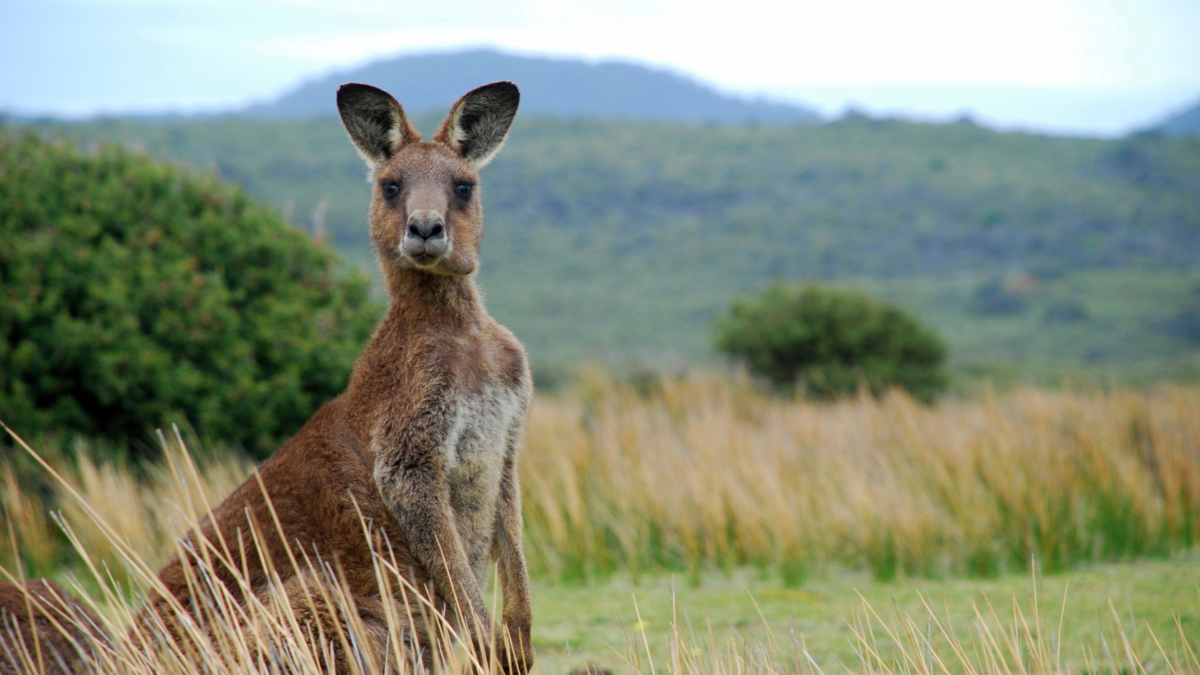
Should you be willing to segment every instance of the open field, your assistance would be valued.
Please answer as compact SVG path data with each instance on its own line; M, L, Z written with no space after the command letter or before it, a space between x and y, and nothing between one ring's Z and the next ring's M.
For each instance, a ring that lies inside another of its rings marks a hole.
M1084 673L1197 675L1195 635L1200 623L1200 559L1195 550L1177 553L1167 560L1086 565L1069 573L1046 576L1016 572L995 579L879 582L866 573L828 566L801 589L789 588L761 570L746 568L707 577L695 587L663 574L646 574L634 583L623 573L589 585L540 579L534 586L536 673L566 673L590 663L617 673L804 675L863 672L903 675L1016 675ZM141 601L127 590L153 587L153 567L118 529L123 510L115 504L97 507L79 489L117 475L84 463L75 481L60 482L75 510L101 534L86 542L64 518L66 536L88 567L77 575L55 575L96 612L110 637L95 646L89 663L102 673L178 673L315 672L331 654L358 654L353 636L362 626L313 642L301 616L269 592L247 605L248 620L238 621L229 595L220 593L207 604L208 625L226 626L210 637L192 630L185 633L196 651L189 656L174 643L161 641L148 653L127 633ZM193 527L211 492L228 478L212 465L198 471L177 445L169 454L172 470L156 476L157 487L178 527ZM472 659L459 647L435 663L434 672L465 672ZM327 577L321 591L346 616L358 616L335 580ZM101 557L120 557L127 574L114 583ZM38 672L49 656L26 652L22 672ZM379 664L361 656L352 662L351 673L380 672ZM378 570L381 580L397 578L383 555ZM410 666L399 656L389 672L409 672ZM499 675L494 663L484 667L481 675ZM0 573L9 578L22 573L7 566ZM219 561L222 552L214 547L205 554ZM437 624L447 640L453 628Z
M1164 556L1193 547L1200 535L1200 389L1168 386L1145 391L1087 389L1075 392L1028 389L921 405L899 393L823 404L766 396L746 378L705 375L617 383L603 370L591 370L572 389L535 401L521 464L528 559L534 576L571 580L601 578L623 570L633 577L658 571L677 572L687 584L749 566L795 587L830 565L869 571L875 578L989 576L1023 570L1034 555L1049 574L1082 563ZM149 562L156 564L170 547L177 524L163 504L180 503L165 466L133 467L91 460L85 443L51 452L68 479ZM103 537L58 487L26 479L10 464L0 468L5 539L0 545L0 562L11 566L17 547L27 568L45 574L71 560L65 543L45 514L55 507L94 552L104 553ZM248 475L253 465L220 452L204 463L205 495L217 501Z
M602 576L613 570L676 570L693 584L710 570L757 566L794 585L829 563L869 570L882 581L904 573L929 578L962 575L986 576L1023 568L1034 554L1051 573L1085 561L1157 556L1192 546L1200 532L1200 396L1195 388L1061 392L1028 389L924 406L896 392L879 401L867 397L828 404L774 398L758 392L748 380L703 375L618 385L602 371L591 371L573 392L539 401L532 414L522 468L529 557L534 571L569 579Z
M1159 382L1192 382L1200 380L1200 352L1176 331L1176 320L1183 308L1200 306L1200 275L1193 273L1150 273L1126 270L1088 271L1046 279L1023 278L1030 286L1010 295L1017 303L1010 313L981 314L975 304L976 295L989 280L985 275L965 275L950 279L929 277L888 280L848 279L842 283L899 306L938 330L950 346L948 365L956 386L971 385L983 380L1000 384L1017 383L1040 385L1093 383L1139 387ZM1023 280L1010 276L1010 284Z
M778 643L780 657L795 658L799 640L827 674L859 670L854 620L873 608L889 624L900 614L912 618L922 633L929 629L930 608L954 626L958 640L967 643L976 605L986 615L989 601L1001 619L1011 622L1015 600L1027 617L1031 616L1034 587L1032 574L1018 572L987 580L950 579L933 581L910 579L880 584L866 574L840 569L809 581L802 589L786 589L777 581L743 569L728 576L707 577L698 589L663 574L632 583L625 575L592 584L537 583L534 588L535 640L539 662L550 673L563 673L588 661L623 673L631 640L644 655L647 644L656 663L669 663L674 618L708 642L710 630L717 644ZM1084 668L1088 651L1108 670L1106 648L1118 659L1118 670L1127 667L1113 638L1120 626L1146 655L1154 633L1167 649L1178 648L1179 626L1195 646L1200 624L1200 560L1194 552L1165 561L1087 565L1070 572L1038 578L1037 599L1056 649L1061 640L1061 662L1075 672ZM897 643L876 627L876 645L882 653L896 654ZM939 636L938 656L953 660L945 639ZM1162 658L1152 657L1148 668L1163 667Z
M606 371L590 370L572 389L536 400L522 463L527 555L534 577L535 642L543 672L557 674L590 661L618 672L824 674L843 671L917 674L1200 673L1191 645L1200 629L1200 389L1170 386L1147 390L1014 391L921 405L900 394L822 404L768 397L745 378L708 375L617 382ZM12 575L50 576L93 598L115 635L128 627L157 567L176 550L176 537L253 470L252 464L224 453L202 454L195 469L177 444L158 465L131 466L96 458L98 449L80 441L43 449L63 478L52 480L25 455L11 455L0 468L0 565ZM290 620L264 624L248 643L281 644L304 639ZM116 641L103 672L130 672L131 643ZM1033 618L1031 559L1045 575L1036 582L1040 618ZM295 646L301 663L318 663L322 653ZM145 672L187 672L178 665L149 664ZM269 617L277 608L267 598L257 610ZM219 644L206 658L221 662Z

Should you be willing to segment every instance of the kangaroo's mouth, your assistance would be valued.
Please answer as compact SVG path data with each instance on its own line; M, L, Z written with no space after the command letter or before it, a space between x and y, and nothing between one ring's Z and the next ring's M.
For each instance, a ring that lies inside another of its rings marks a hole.
M427 266L435 263L449 253L449 241L445 237L426 239L413 236L407 236L400 245L401 253L419 266Z

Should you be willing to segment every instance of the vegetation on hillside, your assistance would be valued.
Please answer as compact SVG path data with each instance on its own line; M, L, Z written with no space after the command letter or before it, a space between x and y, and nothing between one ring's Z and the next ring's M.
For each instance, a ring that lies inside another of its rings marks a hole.
M905 313L858 292L813 284L789 287L777 283L758 296L735 299L728 314L716 323L716 346L720 350L745 361L753 371L789 392L793 386L811 397L828 399L856 393L864 387L877 396L894 387L901 387L918 399L929 401L944 388L946 380L942 367L946 349L940 337Z
M359 273L344 275L331 251L314 245L307 234L286 226L272 209L259 205L243 191L214 179L108 146L86 156L65 143L47 143L34 134L0 133L0 370L0 417L11 427L27 435L80 433L125 446L132 440L152 448L150 428L191 423L203 436L264 456L301 426L323 402L342 391L355 358L369 335L380 309L368 297L369 281Z
M946 336L951 364L959 373L997 367L1143 373L1143 378L1200 374L1200 349L1167 328L1189 306L1191 290L1200 282L1200 140L1143 136L1115 141L1054 138L994 132L968 124L931 125L853 117L825 125L734 127L519 118L504 152L483 173L483 191L488 213L481 277L493 315L517 331L537 364L568 365L584 360L666 362L712 359L711 324L735 296L759 290L775 279L832 281L866 290L913 313ZM323 229L354 265L375 269L366 244L364 167L335 120L267 121L221 118L145 124L114 120L44 126L43 131L93 143L98 139L122 139L154 156L211 168L280 208L289 221L307 229ZM987 284L1020 298L1010 313L988 311ZM437 120L424 117L418 126L429 131ZM1125 302L1125 297L1155 297L1154 302ZM1084 311L1056 311L1064 304Z

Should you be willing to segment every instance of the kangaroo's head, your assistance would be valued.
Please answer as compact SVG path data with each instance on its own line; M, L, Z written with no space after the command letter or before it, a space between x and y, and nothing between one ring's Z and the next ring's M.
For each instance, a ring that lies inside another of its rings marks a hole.
M389 94L372 86L354 83L342 85L336 94L343 126L368 165L373 194L369 212L370 238L384 265L444 275L466 275L476 270L483 223L483 210L480 198L479 170L499 152L518 109L519 91L511 82L498 82L475 89L458 100L430 142L423 142L408 121L399 103Z

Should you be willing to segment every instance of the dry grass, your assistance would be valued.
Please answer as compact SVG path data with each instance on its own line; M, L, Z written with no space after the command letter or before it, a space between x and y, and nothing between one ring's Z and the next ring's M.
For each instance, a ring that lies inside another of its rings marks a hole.
M573 392L539 400L532 413L522 467L529 558L534 571L579 579L613 570L676 569L698 574L706 568L751 565L775 569L790 583L800 582L808 569L829 562L870 568L880 580L898 575L991 574L1021 568L1035 555L1049 572L1082 561L1156 555L1191 546L1200 534L1200 389L1168 387L1146 392L1128 390L1061 392L1026 389L999 396L924 406L896 391L879 402L868 397L828 404L780 400L758 393L747 380L702 375L635 385L615 383L601 371L591 371Z
M8 666L21 673L63 672L57 668L77 661L84 672L145 674L206 673L315 673L336 671L348 675L383 673L500 673L499 664L483 662L461 645L454 625L463 626L462 616L452 625L406 580L390 549L376 547L375 576L383 598L404 597L404 604L383 602L389 630L385 640L372 642L372 629L363 623L352 593L333 564L307 555L283 561L263 559L269 581L265 588L253 586L249 578L234 572L233 587L211 581L242 567L230 542L176 539L169 548L172 554L197 559L196 572L188 577L190 603L182 604L158 581L152 559L161 555L161 529L135 536L130 525L173 523L181 532L198 528L199 519L214 506L211 494L233 477L227 467L197 468L180 439L165 449L167 470L151 477L148 491L130 481L128 472L83 461L69 478L46 463L41 464L65 495L63 514L55 519L83 565L87 582L71 579L70 592L99 617L101 626L89 626L87 617L52 616L57 625L75 626L78 631L64 631L72 644L56 649L45 639L30 644L15 637L22 616L5 615L0 623L0 673ZM164 614L140 613L141 599L152 590L168 601ZM151 495L160 496L175 514L159 522L145 512ZM265 551L264 534L247 522L246 540L254 543L250 550ZM429 628L431 644L421 645L419 635L405 628L414 625L414 617ZM23 570L0 566L0 579L23 582ZM303 591L298 600L295 587L283 583L286 577L303 577ZM380 541L367 518L361 521L367 542ZM494 631L490 653L496 654ZM101 559L109 554L118 564ZM109 501L93 504L95 496Z
M615 382L601 371L591 371L570 393L538 399L530 422L522 468L528 556L535 573L580 579L617 570L683 569L697 579L705 569L755 565L798 583L811 568L832 562L870 568L878 579L901 575L986 574L1025 566L1032 555L1050 570L1080 561L1155 555L1192 546L1200 529L1200 389L1168 387L1150 391L1017 392L926 407L898 394L823 404L775 399L761 394L746 380L701 375L632 385ZM226 458L195 463L178 442L161 465L134 471L119 463L95 461L84 445L51 460L59 475L38 490L10 465L0 466L0 504L3 510L0 562L5 576L61 575L64 566L75 571L72 591L101 614L112 639L89 647L97 673L320 672L334 654L350 655L356 673L411 669L395 626L390 666L356 648L353 604L335 576L317 568L300 570L321 579L322 600L352 620L334 635L316 634L269 592L241 608L219 589L211 598L209 625L232 627L215 637L191 623L190 654L166 640L142 650L127 632L162 560L178 551L177 537L253 470L251 464ZM1013 599L1011 613L985 607L955 624L931 602L927 616L882 618L866 605L853 621L859 663L839 670L876 673L1014 675L1067 673L1052 623L1037 605L1023 607ZM725 643L677 621L667 662L649 663L650 645L634 632L623 647L630 672L826 675L793 635ZM1200 666L1184 634L1130 640L1116 615L1100 651L1071 657L1090 673L1147 674L1154 669L1200 675ZM461 673L471 668L471 657L459 647L439 654L434 670ZM385 586L403 583L383 554L376 569ZM455 643L449 624L440 623L443 644Z
M158 569L173 552L175 539L189 530L191 521L185 505L194 500L216 505L251 475L254 465L243 458L223 456L194 462L188 454L188 465L197 467L193 480L184 480L179 456L168 454L160 464L141 467L139 472L121 461L97 459L97 452L85 441L76 439L68 449L53 448L45 455L62 480L52 480L39 469L18 471L11 462L0 466L0 482L5 488L0 498L6 540L0 543L0 563L14 569L23 566L34 574L53 574L60 566L77 561L61 528L47 517L49 508L70 528L82 546L95 560L109 562L121 569L118 545L134 551L149 566ZM24 480L41 489L18 485ZM99 526L98 519L107 524L109 532Z
M130 498L128 508L94 505L80 488L112 501L115 491L146 497L145 488L126 481L121 472L84 464L69 479L45 464L64 496L103 538L84 541L65 516L58 522L90 577L85 582L71 584L71 591L100 616L107 638L77 643L85 672L144 674L320 673L340 657L348 673L451 673L501 675L498 663L480 663L461 647L437 650L429 661L414 663L398 625L412 625L401 616L391 617L387 654L358 649L366 632L349 594L335 574L310 561L290 561L297 569L322 580L309 598L310 605L323 601L345 620L329 632L304 621L274 589L283 587L277 570L266 593L251 594L241 606L222 584L207 584L204 579L229 553L212 544L201 553L201 575L192 579L194 597L203 599L200 624L190 620L190 609L176 604L170 608L184 639L170 639L152 624L136 636L128 630L138 622L138 597L157 585L153 567L123 531L144 502ZM823 661L808 651L802 636L767 634L760 639L716 639L709 623L697 629L676 610L666 650L670 657L654 661L649 654L664 650L648 641L635 605L636 623L618 650L623 672L671 675L826 675L833 672L897 675L1066 675L1070 673L1144 675L1162 671L1171 675L1200 675L1200 663L1179 621L1175 634L1160 636L1125 625L1110 603L1110 630L1099 635L1100 648L1072 656L1062 653L1061 624L1042 608L1057 601L1035 596L1023 606L1014 595L997 609L987 600L959 620L926 595L924 615L914 617L898 610L889 617L866 603L849 618L858 664ZM151 479L152 490L170 496L181 526L192 528L211 505L210 492L231 478L225 467L196 467L181 443L167 449L169 470ZM18 672L43 673L57 660L44 641L29 647L9 641L0 658L16 662ZM97 544L119 559L135 592L131 595L94 556ZM432 620L439 644L455 645L454 629L426 605L404 608ZM376 574L385 593L404 581L387 553L376 557ZM0 576L18 580L21 571L0 567ZM1 644L11 626L0 627ZM9 491L5 508L15 503Z
M880 401L868 397L827 404L774 398L757 391L746 379L701 375L633 384L614 382L604 371L592 370L571 391L536 399L521 465L528 556L533 574L578 580L617 571L684 570L695 580L706 570L751 565L779 574L789 585L802 582L807 573L828 563L868 569L881 581L899 576L990 575L1023 568L1033 556L1050 572L1078 563L1162 555L1193 546L1200 537L1200 389L1047 391L1031 389L922 406L897 391ZM52 461L122 539L156 567L181 531L176 468L165 464L141 469L136 479L127 466L95 460L82 443ZM49 573L71 558L57 527L46 518L47 507L57 508L90 552L111 561L114 552L88 516L55 485L36 493L18 488L12 466L0 465L0 563L12 565L16 554L33 573ZM201 462L198 489L214 503L249 475L251 464L226 458Z
M634 384L616 382L596 369L566 394L536 399L521 464L528 561L535 574L578 580L618 571L683 570L696 580L706 569L754 566L774 571L792 585L827 563L870 569L879 580L904 575L988 575L1025 567L1034 555L1049 573L1077 563L1159 555L1194 545L1200 536L1200 388L1165 387L1147 392L1095 389L1069 393L1032 389L923 406L896 392L881 400L866 398L823 404L765 396L744 379L703 375ZM177 468L164 464L132 472L128 466L94 460L84 443L52 458L66 479L152 568L162 562L181 530ZM40 491L21 489L11 466L0 466L0 562L12 566L18 556L33 573L50 573L72 559L63 539L46 508L57 508L94 556L115 561L115 552L90 517L55 484ZM199 462L197 490L214 503L250 474L249 462L226 458Z

